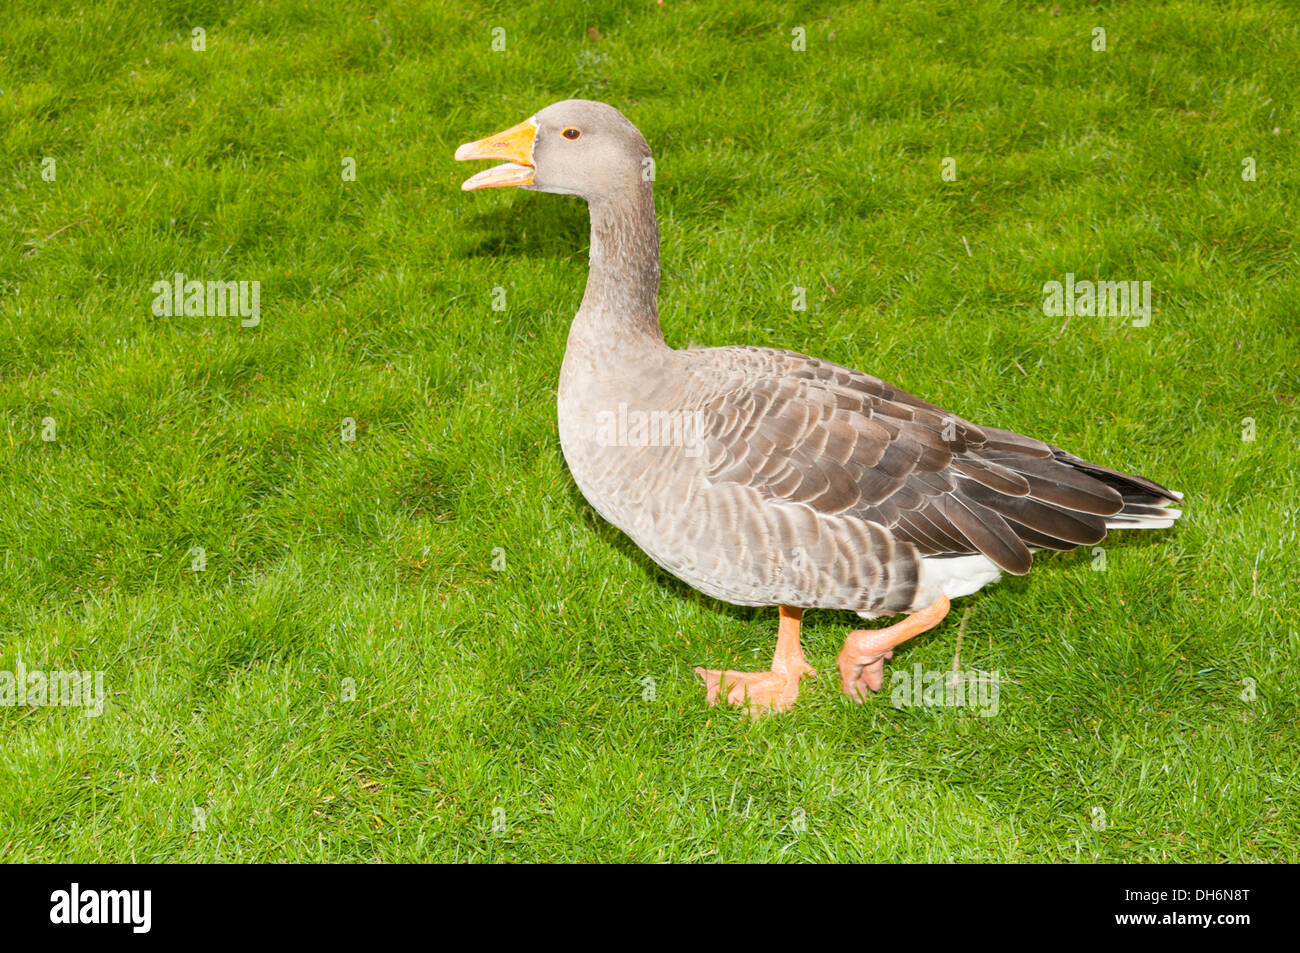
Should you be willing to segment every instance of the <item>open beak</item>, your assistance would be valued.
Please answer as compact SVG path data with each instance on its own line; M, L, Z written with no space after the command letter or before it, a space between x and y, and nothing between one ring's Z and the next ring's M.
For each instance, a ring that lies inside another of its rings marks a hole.
M462 145L455 151L455 159L460 161L492 159L505 161L505 163L480 172L463 182L461 188L466 191L483 188L532 185L535 170L532 156L536 126L534 120L530 119L495 135Z

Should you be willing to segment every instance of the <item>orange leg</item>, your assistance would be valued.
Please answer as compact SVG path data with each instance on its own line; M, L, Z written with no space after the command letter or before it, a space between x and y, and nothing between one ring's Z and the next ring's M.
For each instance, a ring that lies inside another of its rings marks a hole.
M728 670L709 670L699 667L693 670L705 681L709 705L716 705L721 696L730 704L745 705L751 715L756 716L772 711L785 711L797 698L800 679L805 674L816 675L816 671L806 663L800 643L800 626L802 610L798 608L779 606L780 618L777 643L770 671L751 673Z
M883 684L883 661L892 657L892 648L938 625L946 617L950 607L949 598L941 595L934 604L910 615L902 621L887 628L875 630L855 630L848 635L837 659L842 691L860 704L865 699L867 691L879 691Z

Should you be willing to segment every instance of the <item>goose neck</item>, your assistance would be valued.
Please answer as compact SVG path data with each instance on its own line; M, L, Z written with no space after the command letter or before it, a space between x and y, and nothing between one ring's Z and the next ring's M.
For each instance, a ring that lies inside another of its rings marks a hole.
M610 197L590 200L589 206L591 223L589 275L578 319L609 336L647 339L662 344L663 338L658 319L657 300L660 273L658 228L650 182L640 182Z

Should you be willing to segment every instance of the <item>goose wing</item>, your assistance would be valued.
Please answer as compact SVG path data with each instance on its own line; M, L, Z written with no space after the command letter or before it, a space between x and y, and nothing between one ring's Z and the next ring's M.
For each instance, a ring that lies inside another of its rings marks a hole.
M851 515L885 528L896 541L913 544L923 555L982 553L1004 570L1022 575L1032 563L1030 547L1066 550L1103 539L1107 520L1125 506L1120 491L1069 462L1077 459L1033 438L974 424L872 376L792 352L748 347L690 350L697 404L707 422L703 436L705 477L711 484L753 487L765 499L805 505L824 517Z

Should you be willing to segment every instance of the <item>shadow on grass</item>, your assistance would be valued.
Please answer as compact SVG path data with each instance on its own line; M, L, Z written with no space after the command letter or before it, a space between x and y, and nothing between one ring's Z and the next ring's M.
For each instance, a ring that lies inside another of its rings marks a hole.
M518 256L566 259L586 248L589 232L589 220L586 204L572 197L539 193L518 196L508 207L495 206L473 212L461 232L467 239L459 250L461 255L472 258Z

